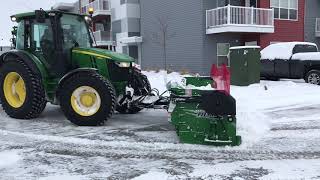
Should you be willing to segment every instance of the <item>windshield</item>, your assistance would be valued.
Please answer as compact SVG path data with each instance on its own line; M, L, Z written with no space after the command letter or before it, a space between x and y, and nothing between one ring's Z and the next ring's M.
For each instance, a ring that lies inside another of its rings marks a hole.
M73 48L74 47L82 47L87 48L91 47L91 41L89 33L86 22L85 21L81 16L72 15L68 14L63 14L61 18L61 25L63 33L63 47L69 49Z

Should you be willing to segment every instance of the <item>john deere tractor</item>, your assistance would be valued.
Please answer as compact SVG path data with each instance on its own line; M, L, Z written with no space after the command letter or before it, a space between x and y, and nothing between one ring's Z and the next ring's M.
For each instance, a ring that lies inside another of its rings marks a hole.
M60 105L66 117L74 124L88 126L102 125L113 113L116 110L122 113L136 113L144 108L136 103L139 97L148 95L151 89L148 79L137 69L133 66L134 59L126 55L102 49L93 48L94 40L87 21L91 17L58 11L51 11L37 10L33 12L20 14L11 16L12 21L17 21L18 25L13 31L14 38L13 42L16 48L0 56L0 97L3 109L11 117L21 119L30 119L38 117L45 108L47 101L55 105Z
M133 66L134 59L126 55L102 49L93 48L94 40L87 21L90 17L58 11L48 11L38 10L34 12L14 15L10 18L19 24L13 30L13 42L16 48L0 56L0 98L4 111L11 117L21 119L30 119L38 117L42 112L48 102L55 105L60 105L67 119L77 125L92 126L101 125L116 111L123 113L136 113L145 108L156 108L168 110L169 119L176 129L177 134L182 142L189 143L213 145L239 145L241 141L240 137L236 135L236 102L229 94L212 89L204 90L202 86L206 87L214 82L210 77L186 77L182 84L168 83L167 87L171 96L163 96L155 89L151 90L148 79L138 69Z

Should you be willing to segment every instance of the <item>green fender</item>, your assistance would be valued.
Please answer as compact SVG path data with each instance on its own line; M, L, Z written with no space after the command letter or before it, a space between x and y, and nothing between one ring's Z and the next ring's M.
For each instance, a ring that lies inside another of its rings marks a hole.
M45 66L37 57L30 53L26 51L22 50L12 50L10 51L5 53L0 56L0 66L5 62L13 59L18 58L24 61L29 67L35 73L41 76L44 87L46 91L47 94L48 90L48 81L49 75L47 70Z
M59 104L59 98L60 94L59 94L64 82L69 78L75 74L82 72L91 72L98 73L98 69L94 68L78 68L76 69L75 69L71 71L66 74L59 80L58 85L56 89L57 90L56 93L56 97L55 97L57 101L56 104Z

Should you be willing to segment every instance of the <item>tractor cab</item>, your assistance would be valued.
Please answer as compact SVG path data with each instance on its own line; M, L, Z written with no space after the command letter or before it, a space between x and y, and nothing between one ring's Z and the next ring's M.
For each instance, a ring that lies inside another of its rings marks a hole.
M62 77L66 73L72 68L72 50L79 47L84 48L92 48L93 38L91 35L86 19L90 17L58 11L48 11L38 10L34 12L15 15L11 17L12 20L17 21L18 25L17 27L15 44L17 50L25 50L31 53L41 60L50 71L51 75L58 77Z

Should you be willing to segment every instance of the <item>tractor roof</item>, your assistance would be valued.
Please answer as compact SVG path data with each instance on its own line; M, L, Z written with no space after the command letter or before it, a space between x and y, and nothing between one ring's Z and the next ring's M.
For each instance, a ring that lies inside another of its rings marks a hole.
M17 22L18 22L23 19L34 18L35 16L35 11L31 12L29 12L16 14L11 16L11 18L14 17L16 17ZM64 14L68 14L80 16L85 16L83 15L72 13L62 11L54 10L46 10L45 12L49 14L50 13Z

